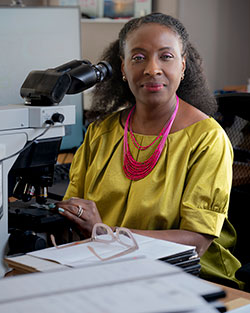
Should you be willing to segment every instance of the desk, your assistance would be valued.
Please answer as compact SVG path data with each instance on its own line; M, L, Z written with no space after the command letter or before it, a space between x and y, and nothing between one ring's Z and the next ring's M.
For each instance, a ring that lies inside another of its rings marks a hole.
M236 289L221 285L213 283L211 283L220 287L225 291L226 295L226 297L219 300L224 303L227 308L228 311L232 310L239 307L249 304L250 304L250 293L246 292Z

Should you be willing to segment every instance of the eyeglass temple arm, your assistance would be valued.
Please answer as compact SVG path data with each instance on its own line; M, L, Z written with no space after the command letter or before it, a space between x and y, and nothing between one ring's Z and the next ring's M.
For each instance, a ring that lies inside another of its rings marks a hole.
M92 238L89 238L84 240L72 242L73 243L62 245L64 246L59 246L56 244L55 237L53 234L50 234L50 238L52 243L55 248L60 249L66 248L80 244L90 242L92 241Z
M109 257L104 258L99 255L95 252L94 248L90 246L87 246L88 248L99 260L104 261L111 260L111 259L125 255L138 249L138 245L135 246L130 248L124 251L118 253Z

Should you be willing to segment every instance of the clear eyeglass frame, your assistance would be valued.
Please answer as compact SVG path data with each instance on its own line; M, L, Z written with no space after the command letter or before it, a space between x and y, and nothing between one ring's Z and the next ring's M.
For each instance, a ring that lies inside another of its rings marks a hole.
M94 242L98 242L102 243L109 244L115 241L122 245L126 247L127 249L111 256L107 257L103 257L98 254L92 246L86 246L99 260L103 261L107 261L130 253L140 248L137 243L130 230L124 227L116 227L114 233L109 226L103 223L96 223L93 228L91 238L84 240L75 242L61 246L57 246L55 238L52 234L50 236L53 246L59 249L65 248L83 243ZM126 236L127 238L125 243L123 236ZM105 239L102 235L109 235Z

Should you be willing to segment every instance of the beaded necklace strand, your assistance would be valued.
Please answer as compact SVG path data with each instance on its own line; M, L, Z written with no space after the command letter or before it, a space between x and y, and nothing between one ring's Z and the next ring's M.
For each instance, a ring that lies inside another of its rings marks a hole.
M179 104L179 99L176 95L176 100L177 100L175 109L171 117L155 140L147 146L140 146L136 140L134 135L132 131L131 122L131 116L135 108L135 106L131 109L129 113L125 124L124 133L124 144L123 148L124 156L124 161L123 166L124 172L127 178L134 181L139 180L143 178L149 174L153 169L158 161L165 144L168 135L170 131L172 125L177 113ZM144 162L139 162L134 159L130 151L128 141L128 125L130 125L130 135L133 143L137 149L141 150L145 150L151 146L162 136L162 138L152 155Z

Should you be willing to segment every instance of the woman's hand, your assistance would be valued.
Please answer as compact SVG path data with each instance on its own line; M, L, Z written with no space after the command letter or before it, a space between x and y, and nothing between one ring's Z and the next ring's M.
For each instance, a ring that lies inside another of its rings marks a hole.
M95 202L88 200L83 199L74 197L70 198L70 199L56 203L56 207L59 213L64 216L74 224L79 230L84 237L89 238L91 235L93 226L97 223L101 223L102 221L100 215L96 206Z

